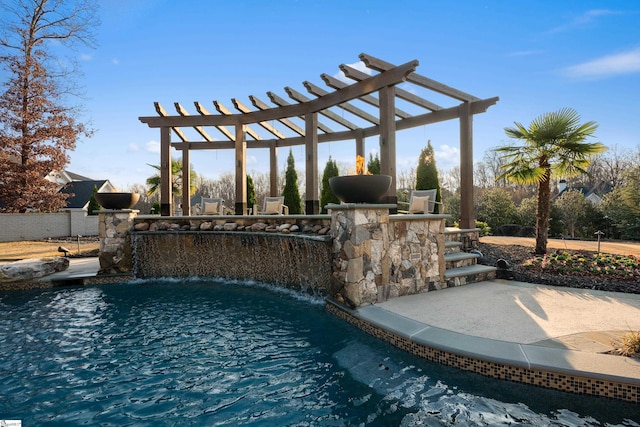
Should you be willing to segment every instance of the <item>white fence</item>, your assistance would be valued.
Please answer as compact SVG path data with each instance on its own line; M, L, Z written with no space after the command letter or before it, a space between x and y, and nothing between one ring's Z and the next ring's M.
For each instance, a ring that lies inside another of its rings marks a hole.
M85 236L91 236L98 235L98 215L88 216L86 211L80 210L70 210L65 212L46 213L0 214L0 242L5 242L27 240L39 240L49 238L63 237L80 235Z

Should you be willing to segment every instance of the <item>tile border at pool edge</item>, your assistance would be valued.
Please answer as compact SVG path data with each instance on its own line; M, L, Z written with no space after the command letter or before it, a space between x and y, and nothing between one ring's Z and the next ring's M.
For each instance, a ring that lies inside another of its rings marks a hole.
M592 362L594 357L606 358L606 365L624 363L624 358L618 356L589 353L494 340L470 336L427 325L374 306L361 307L356 310L351 310L327 298L326 305L328 311L368 333L393 345L420 357L449 366L491 377L574 393L606 397L640 404L640 378L630 378L620 374L600 372L586 369L576 369L574 364L585 366L597 366L601 368L601 364Z

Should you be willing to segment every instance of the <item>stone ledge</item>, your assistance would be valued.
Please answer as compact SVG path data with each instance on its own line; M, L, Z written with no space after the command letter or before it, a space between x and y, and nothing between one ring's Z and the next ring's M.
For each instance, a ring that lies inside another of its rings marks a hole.
M369 210L386 209L393 209L397 208L397 204L376 204L354 203L342 203L340 204L328 204L326 207L327 210L346 210L365 209Z
M66 270L69 266L69 258L63 257L53 257L49 258L43 258L25 259L5 264L0 267L0 282L14 282L25 281L46 276L57 272Z

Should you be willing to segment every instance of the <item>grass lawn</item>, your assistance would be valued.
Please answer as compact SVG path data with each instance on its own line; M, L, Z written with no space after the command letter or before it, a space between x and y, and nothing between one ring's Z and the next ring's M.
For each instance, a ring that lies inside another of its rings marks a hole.
M77 240L70 240L32 241L0 242L0 261L5 262L29 258L36 258L56 256L64 255L58 251L58 247L62 246L69 250L69 256L75 256L79 254L86 255L99 249L99 243L96 239L88 241L81 239L78 252L78 244Z

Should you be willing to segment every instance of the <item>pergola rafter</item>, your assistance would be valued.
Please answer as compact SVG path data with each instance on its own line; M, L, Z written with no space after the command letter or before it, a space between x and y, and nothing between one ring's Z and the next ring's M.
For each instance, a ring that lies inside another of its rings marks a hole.
M273 103L277 106L291 105L291 104L279 96L272 92L267 92L267 95L271 101ZM318 127L322 132L327 133L333 133L332 129L322 123L318 122ZM298 118L304 120L304 116L298 116ZM302 136L305 134L303 130ZM249 97L252 98L252 96Z
M232 102L238 113L234 113L217 100L212 102L219 114L212 114L199 102L194 102L198 115L191 115L179 102L174 104L178 114L170 117L158 102L154 103L158 116L138 118L150 127L161 128L161 214L168 215L173 211L170 191L164 191L171 181L170 147L183 151L183 162L188 165L190 149L235 149L236 195L236 214L246 213L246 149L270 148L270 193L277 196L277 148L304 145L307 193L306 213L319 213L317 144L345 140L354 140L357 154L364 155L364 141L366 137L380 136L381 172L392 175L392 185L386 196L386 203L396 203L395 165L396 131L454 119L460 120L461 206L461 228L474 228L473 206L472 119L475 114L483 113L498 101L498 97L481 99L416 73L417 59L398 66L366 54L361 54L360 59L373 73L369 74L344 64L339 67L346 77L355 82L350 84L326 73L320 76L329 91L307 81L303 83L308 92L317 98L309 98L289 86L284 89L292 103L272 92L266 92L272 106L253 95L249 96L253 109L234 98ZM404 82L442 95L459 103L455 106L445 107L396 86ZM189 141L181 128L193 128L203 139L198 141ZM423 112L412 113L396 107L396 100L400 100ZM342 109L364 124L360 125L333 112L336 107ZM227 141L216 141L205 128L213 128L223 134ZM356 106L353 101L361 102L378 111L377 115ZM182 201L184 214L189 214L189 195L185 194ZM183 173L184 186L188 186L189 173ZM338 126L335 130L324 122L325 118ZM304 120L304 126L297 125L292 119ZM172 132L178 136L178 141L171 141ZM275 127L276 123L282 125L281 130Z

